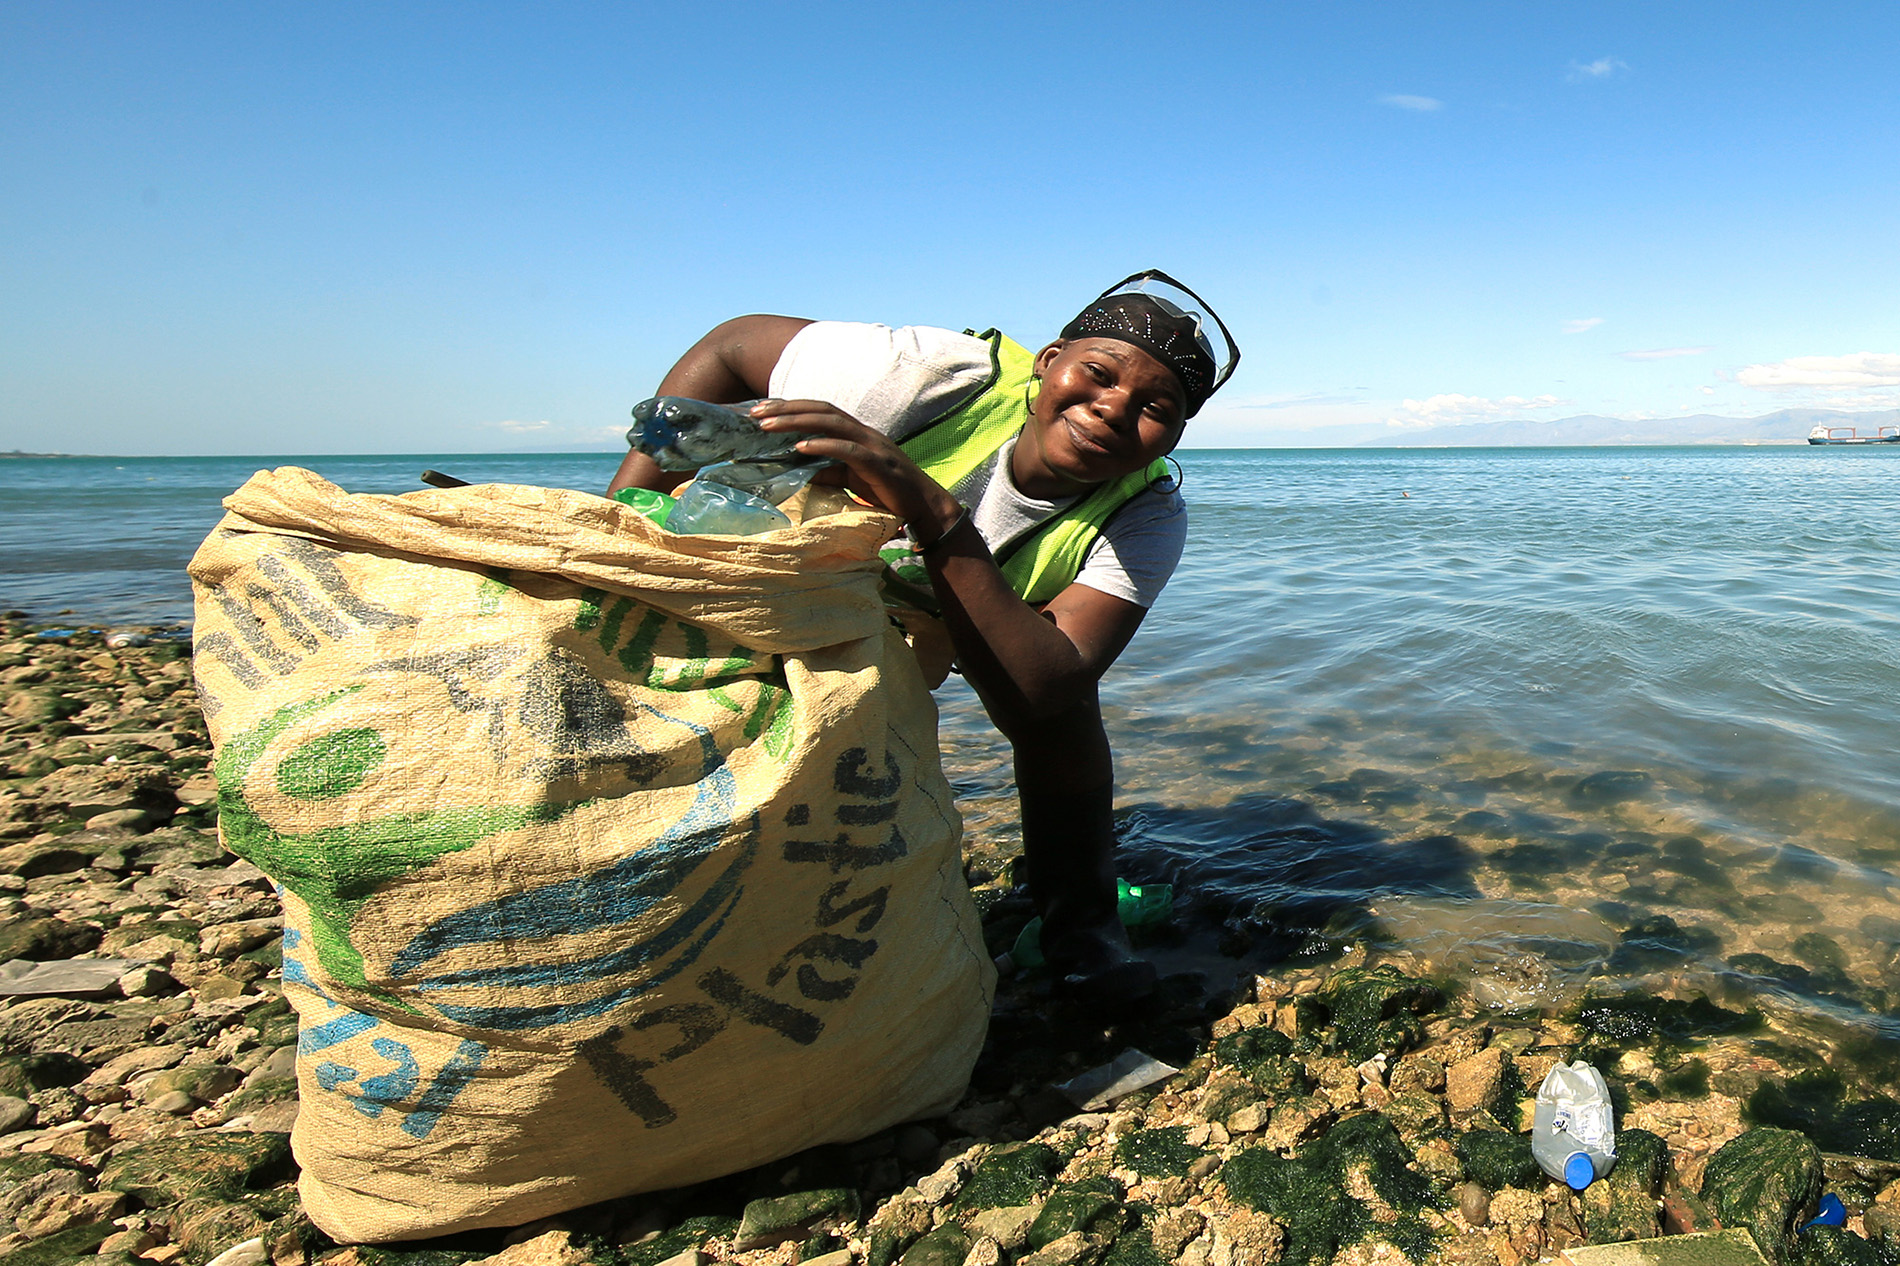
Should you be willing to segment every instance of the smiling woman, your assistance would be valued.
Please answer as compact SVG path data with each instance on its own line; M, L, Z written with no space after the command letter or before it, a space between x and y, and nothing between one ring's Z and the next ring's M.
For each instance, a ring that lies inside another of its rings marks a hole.
M1153 991L1154 968L1134 955L1116 914L1112 759L1097 699L1097 683L1132 638L1178 562L1186 536L1185 508L1163 460L1181 440L1186 423L1233 371L1239 349L1205 304L1163 274L1148 271L1104 292L1036 354L993 330L984 335L756 315L729 320L700 340L667 375L656 393L728 403L771 396L751 409L765 430L803 433L800 451L839 462L847 488L903 519L907 533L884 550L885 559L944 623L960 670L1014 749L1028 885L1042 918L1044 954L1068 990L1099 1005L1127 1004ZM610 486L669 489L683 480L631 452ZM1219 350L1205 328L1211 323L1225 344Z

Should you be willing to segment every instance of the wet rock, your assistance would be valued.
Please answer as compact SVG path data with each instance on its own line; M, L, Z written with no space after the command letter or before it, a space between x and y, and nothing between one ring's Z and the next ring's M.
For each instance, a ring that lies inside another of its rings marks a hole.
M1725 1226L1745 1226L1766 1255L1776 1262L1788 1262L1794 1229L1821 1195L1822 1165L1819 1150L1805 1136L1788 1130L1758 1126L1728 1142L1708 1160L1701 1191Z
M1152 1129L1135 1129L1119 1138L1115 1150L1115 1159L1121 1165L1144 1178L1177 1177L1185 1175L1191 1165L1203 1155L1203 1148L1188 1142L1188 1127L1172 1126Z
M1447 1121L1445 1102L1438 1096L1419 1091L1393 1095L1382 1111L1408 1141L1437 1134L1445 1128Z
M1062 1237L1043 1248L1021 1258L1018 1266L1076 1266L1093 1261L1100 1257L1103 1246L1082 1233L1078 1232Z
M10 1186L0 1186L0 1226L12 1223L24 1212L44 1200L59 1196L78 1196L86 1193L87 1187L83 1176L73 1168L55 1167L51 1162L41 1162L47 1166L38 1173L16 1179Z
M1668 1162L1668 1148L1664 1140L1652 1132L1638 1128L1620 1130L1616 1135L1617 1161L1608 1174L1590 1185L1581 1195L1584 1227L1591 1244L1652 1238L1660 1232L1657 1198Z
M1276 1150L1287 1150L1318 1133L1332 1117L1332 1109L1325 1101L1314 1097L1300 1097L1276 1106L1261 1139L1263 1145Z
M1490 1225L1490 1191L1483 1185L1474 1181L1467 1181L1460 1186L1457 1192L1460 1212L1467 1224L1473 1227L1484 1227Z
M117 1192L52 1193L32 1203L15 1216L15 1224L22 1233L37 1239L56 1234L77 1226L88 1226L116 1218L125 1211L127 1197Z
M23 879L31 879L46 875L64 874L85 869L91 862L92 853L70 847L61 842L29 842L0 848L0 872L16 875Z
M1197 1209L1186 1207L1169 1210L1155 1218L1151 1230L1151 1245L1162 1261L1172 1261L1178 1257L1187 1244L1201 1234L1207 1224L1205 1216Z
M229 959L263 946L280 935L282 931L281 918L269 917L238 922L218 924L205 928L200 935L199 950L204 956L220 959Z

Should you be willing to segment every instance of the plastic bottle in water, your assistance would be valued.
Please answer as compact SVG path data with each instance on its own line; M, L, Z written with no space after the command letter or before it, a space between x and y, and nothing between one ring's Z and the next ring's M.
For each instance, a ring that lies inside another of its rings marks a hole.
M1613 1112L1608 1089L1600 1072L1581 1059L1569 1065L1555 1064L1536 1093L1531 1149L1540 1167L1550 1176L1564 1181L1579 1192L1609 1171L1616 1161Z
M754 535L791 525L790 518L770 503L742 490L719 483L697 480L683 489L666 521L667 530L680 534Z

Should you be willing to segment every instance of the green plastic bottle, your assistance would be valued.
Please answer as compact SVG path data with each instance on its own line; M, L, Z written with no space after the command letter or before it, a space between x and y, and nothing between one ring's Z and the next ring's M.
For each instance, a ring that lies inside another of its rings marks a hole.
M1125 879L1117 878L1117 914L1124 927L1134 928L1156 925L1167 921L1170 916L1173 902L1173 890L1170 884L1131 885ZM1009 954L1015 967L1026 969L1042 966L1046 962L1040 948L1040 935L1042 920L1038 915L1024 926Z
M612 499L631 508L657 525L665 528L677 500L670 495L653 490L641 488L624 488L612 494Z

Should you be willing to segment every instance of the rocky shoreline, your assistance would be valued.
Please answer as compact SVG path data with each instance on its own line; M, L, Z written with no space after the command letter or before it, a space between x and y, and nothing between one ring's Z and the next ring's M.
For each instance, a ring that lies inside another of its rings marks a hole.
M1171 977L1146 1013L1112 1025L1064 1006L1035 972L1005 978L969 1095L952 1113L694 1187L607 1202L523 1228L398 1247L338 1246L298 1212L287 1132L296 1114L295 1019L281 995L278 909L268 879L219 849L209 747L181 641L34 632L17 620L0 622L0 1082L0 1259L10 1264L291 1266L537 1264L824 1266L1236 1266L1252 1262L1525 1265L1581 1246L1745 1225L1770 1260L1790 1266L1900 1262L1900 1106L1764 1030L1762 1017L1693 995L1588 999L1563 1017L1496 1016L1399 954L1360 945L1332 964L1287 967L1212 995L1194 977ZM1586 1057L1609 1073L1618 1094L1619 1164L1581 1196L1543 1178L1528 1150L1528 1097L1554 1062ZM1009 948L1029 911L1010 885L1007 841L973 840L968 867L993 952ZM1176 1069L1104 1104L1056 1087L1135 1048ZM1799 1230L1825 1188L1845 1201L1846 1225Z

